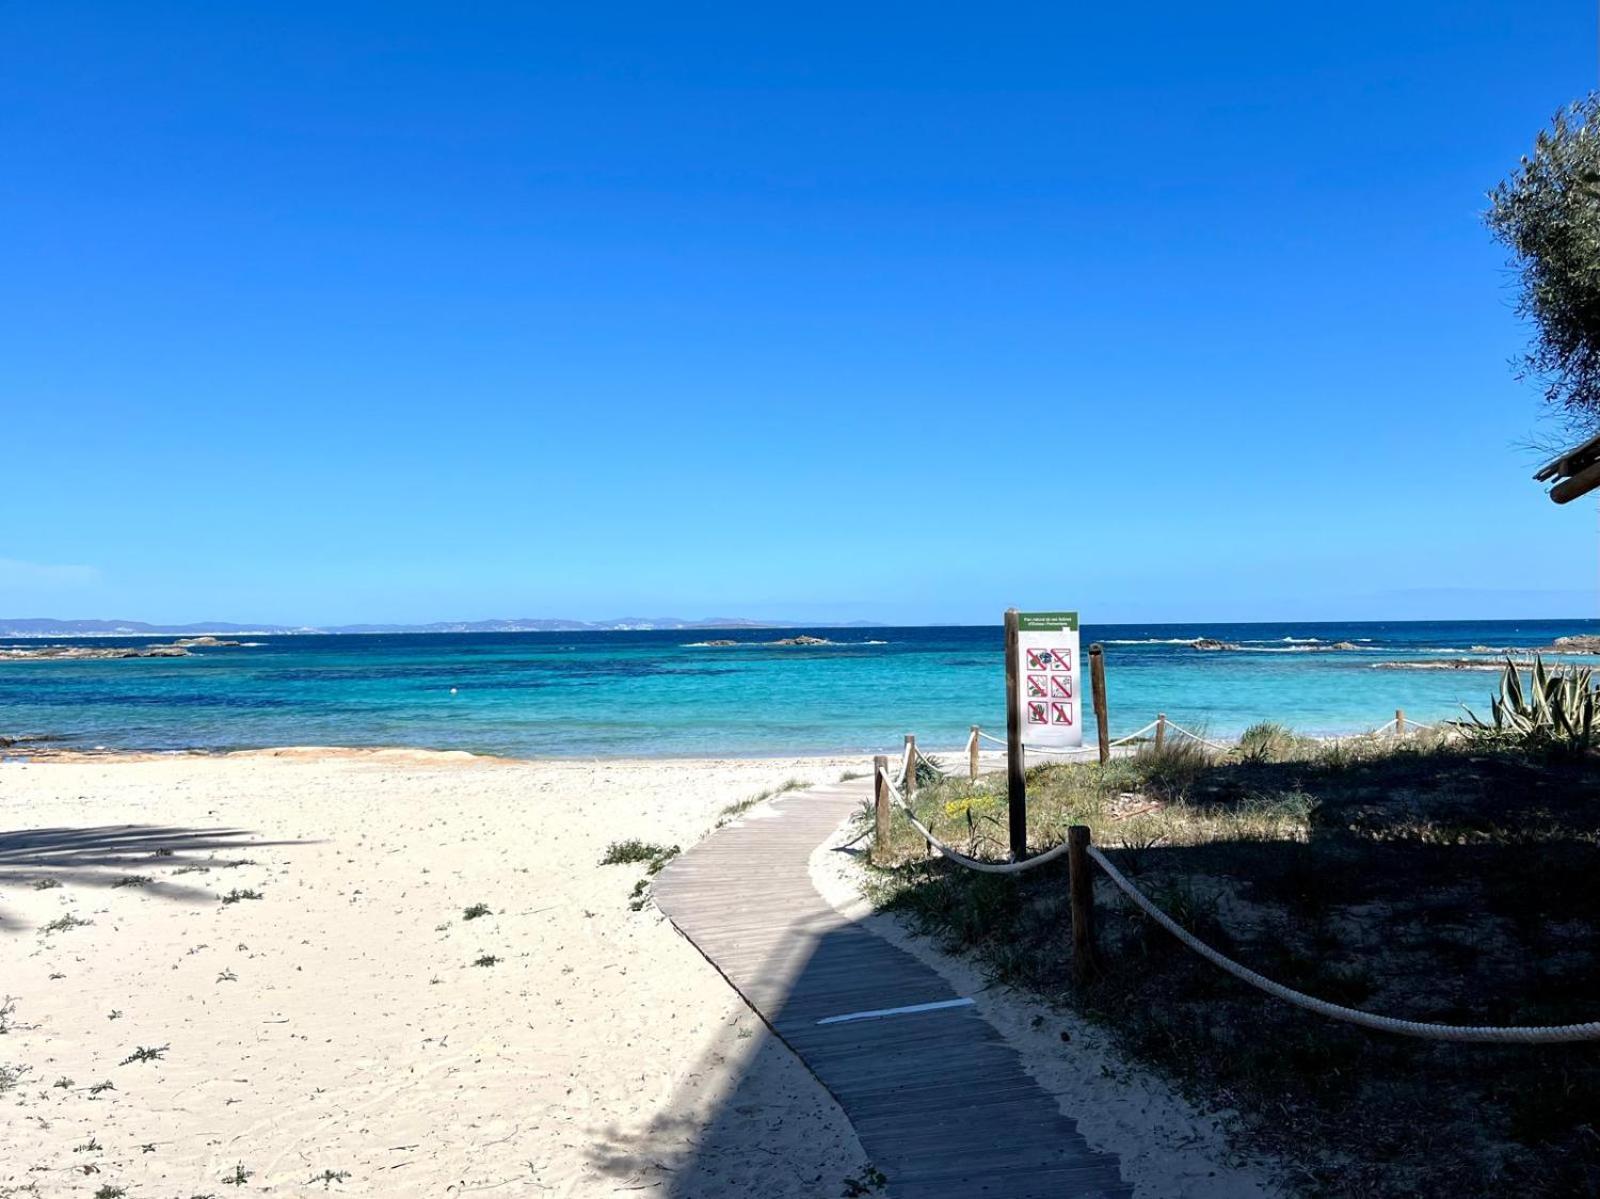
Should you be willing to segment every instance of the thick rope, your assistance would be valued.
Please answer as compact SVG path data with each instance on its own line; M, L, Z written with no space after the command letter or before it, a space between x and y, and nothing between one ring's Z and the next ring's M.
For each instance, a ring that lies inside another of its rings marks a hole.
M1091 845L1086 851L1116 885L1142 911L1194 952L1243 982L1305 1010L1370 1029L1421 1038L1463 1042L1528 1044L1576 1042L1600 1039L1600 1022L1538 1027L1460 1026L1410 1021L1370 1013L1321 1000L1276 983L1221 954L1176 923L1138 890L1097 848Z
M968 857L943 842L918 820L905 801L900 790L889 779L886 771L879 770L879 777L887 785L895 805L918 833L944 856L967 868L984 873L1009 874L1018 873L1046 863L1066 852L1067 847L1064 843L1038 855L1019 862L1003 863L988 862Z
M1168 729L1219 752L1226 752L1229 747L1209 740L1176 724L1169 719L1166 724Z

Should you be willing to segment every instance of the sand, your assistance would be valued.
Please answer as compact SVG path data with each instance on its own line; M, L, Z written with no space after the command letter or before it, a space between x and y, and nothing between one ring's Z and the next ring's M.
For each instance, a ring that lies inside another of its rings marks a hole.
M598 866L608 841L629 837L686 846L709 830L722 806L789 779L834 780L853 760L502 763L456 755L294 753L0 765L0 1061L23 1076L0 1097L0 1194L193 1197L256 1193L764 1196L834 1195L866 1162L842 1111L655 910L629 910L641 865ZM466 921L463 911L481 902L491 914Z
M687 846L711 829L725 806L792 779L832 782L859 759L504 762L457 753L291 749L216 757L149 756L0 764L0 1196L24 1195L191 1199L239 1194L460 1195L840 1196L868 1164L847 1119L818 1083L654 908L629 906L644 865L597 865L610 841L631 838ZM1260 1195L1265 1174L1229 1161L1222 1127L1188 1108L1156 1079L1124 1065L1096 1030L996 988L887 918L854 909L878 931L924 957L981 1006L1096 1148L1118 1153L1139 1197ZM847 858L819 847L813 879L836 906L857 902Z

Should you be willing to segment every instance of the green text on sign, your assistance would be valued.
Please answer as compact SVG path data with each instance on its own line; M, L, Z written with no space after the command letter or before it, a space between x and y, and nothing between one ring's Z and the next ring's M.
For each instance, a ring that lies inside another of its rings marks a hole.
M1055 631L1066 630L1077 631L1079 627L1079 618L1077 611L1065 612L1018 613L1018 631Z

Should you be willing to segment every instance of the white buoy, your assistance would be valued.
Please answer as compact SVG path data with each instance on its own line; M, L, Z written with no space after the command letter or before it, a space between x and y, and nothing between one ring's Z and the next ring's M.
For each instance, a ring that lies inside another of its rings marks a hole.
M450 694L454 695L457 694L457 688L451 686L450 690Z

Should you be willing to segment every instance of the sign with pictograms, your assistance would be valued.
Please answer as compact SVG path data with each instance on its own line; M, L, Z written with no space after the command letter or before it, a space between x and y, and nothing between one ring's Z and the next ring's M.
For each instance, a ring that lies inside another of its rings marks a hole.
M1077 682L1076 673L1080 658L1078 613L1074 612L1018 613L1016 662L1021 666L1023 677L1018 697L1023 745L1047 748L1074 748L1082 745L1082 732L1076 709Z

